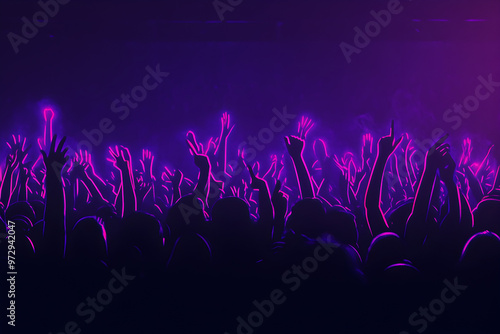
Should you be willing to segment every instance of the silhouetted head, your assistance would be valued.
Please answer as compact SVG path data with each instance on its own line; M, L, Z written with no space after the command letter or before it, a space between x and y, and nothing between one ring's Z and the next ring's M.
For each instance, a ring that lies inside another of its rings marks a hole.
M291 213L286 223L286 228L292 230L296 233L305 235L311 238L314 238L328 231L327 230L324 225L325 211L321 203L318 199L304 199L297 202L292 208Z
M100 261L106 259L107 253L106 233L104 227L97 221L95 217L84 217L78 221L69 233L67 244L67 250L66 254L68 259L80 261L82 260L89 261Z
M487 230L495 233L500 236L500 201L493 199L488 199L480 202L477 207L473 212L475 229L477 231L482 231Z
M20 201L22 202L17 202L10 205L7 209L6 214L6 218L7 220L11 220L17 216L23 216L28 218L31 222L35 221L35 213L33 209L29 203L28 202L24 202Z
M411 264L407 263L397 263L391 265L386 268L383 273L383 277L385 282L391 284L412 283L417 282L421 280L421 273L416 267Z
M470 277L474 277L480 280L488 279L489 280L495 280L500 278L500 239L498 235L489 231L484 231L475 234L467 241L462 252L459 265L460 269L466 273Z
M227 197L219 200L214 204L212 211L212 220L214 224L222 227L233 228L251 223L250 214L249 208L247 203L243 200L237 197Z
M367 274L378 274L382 273L384 269L391 265L403 262L404 258L404 248L402 240L397 234L391 232L387 232L377 235L372 241L369 247L365 263L365 267L367 271Z
M14 224L14 229L16 232L16 234L22 235L26 235L33 225L30 219L27 217L20 215L18 215L13 218L9 219L10 222L11 220Z
M128 247L133 246L137 247L141 252L144 259L149 261L154 258L159 258L164 244L164 239L162 227L159 221L153 216L149 214L140 212L135 212L123 220L124 232L125 230L124 237Z
M358 238L359 236L356 222L355 217L352 213L334 208L334 209L328 209L325 218L325 227L328 233L332 234L332 235L338 242L351 245L355 247L357 246Z
M188 226L195 227L206 222L205 214L204 210L204 206L202 202L199 198L196 198L193 194L189 194L180 198L170 209L167 214L166 220L167 224L171 228L173 233L182 230Z

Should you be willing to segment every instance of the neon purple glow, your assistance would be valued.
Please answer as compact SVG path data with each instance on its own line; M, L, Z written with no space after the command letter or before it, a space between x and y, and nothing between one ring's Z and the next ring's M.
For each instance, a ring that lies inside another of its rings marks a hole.
M495 319L474 316L500 313L500 305L482 302L500 281L495 265L500 261L500 152L498 136L500 93L498 28L500 3L488 0L462 0L452 7L430 1L320 1L316 2L217 0L189 4L185 1L104 1L96 11L94 1L9 1L17 4L0 13L8 41L2 70L3 144L0 160L0 234L14 233L7 224L15 221L20 273L24 273L16 300L19 327L26 326L26 333L103 332L102 325L113 325L116 332L150 332L155 329L191 333L272 332L278 324L281 332L411 333L419 330L424 318L431 332L453 332L457 314L465 328L478 328L476 332L496 332ZM443 315L430 322L418 308L440 311L439 296L445 278L454 286L471 285ZM72 255L79 245L86 245L77 260ZM30 310L44 322L30 321ZM317 299L336 300L325 307ZM479 264L474 271L466 267L471 262Z

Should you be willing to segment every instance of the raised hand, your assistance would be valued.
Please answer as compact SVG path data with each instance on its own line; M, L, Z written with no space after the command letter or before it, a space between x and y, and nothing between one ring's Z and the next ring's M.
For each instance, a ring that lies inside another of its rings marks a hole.
M198 182L194 190L195 196L201 199L205 205L207 204L208 192L210 190L210 182L211 166L209 158L204 154L197 144L193 133L189 131L186 141L189 148L190 153L193 155L195 164L200 170ZM205 191L207 187L208 191Z
M309 172L305 163L302 155L304 148L305 143L303 139L293 136L286 136L284 139L287 150L292 159L294 165L300 192L302 198L313 198L315 196L311 179Z
M142 154L142 159L140 160L143 170L143 181L148 184L151 183L156 180L153 174L153 165L154 157L150 151L143 149Z
M298 124L298 137L301 139L305 140L308 133L312 128L314 125L314 124L311 119L310 119L307 117L302 116L302 117Z
M269 232L269 236L273 235L272 234L272 225L271 223L274 218L274 212L267 183L265 180L255 175L255 174L251 165L245 163L250 174L251 178L250 188L258 190L258 196L259 200L258 211L260 218L264 221L268 222Z
M12 141L7 143L10 149L10 153L7 156L6 164L7 168L11 168L13 170L17 168L20 164L24 163L28 153L27 153L31 146L25 147L26 143L26 138L21 138L20 134L19 136L12 135Z
M126 149L124 150L120 148L116 145L115 148L109 147L109 151L111 156L111 159L106 159L114 164L113 165L113 166L121 171L128 169L129 167L127 158L131 157L130 156L130 155Z
M369 133L362 136L362 152L363 166L369 165L367 164L372 161L373 154L373 136Z
M62 169L67 161L66 153L68 149L63 149L66 138L64 136L57 146L57 136L54 134L48 152L41 150L41 152L46 171L46 177L44 181L46 192L46 205L44 215L44 238L46 243L51 248L48 251L59 257L64 257L66 238L66 219L65 221L66 204L62 179Z
M287 150L290 156L295 159L300 157L301 159L304 148L305 143L304 140L298 137L294 136L286 136L284 139Z
M57 166L62 168L69 158L65 156L69 148L63 149L63 147L66 140L65 136L59 143L56 149L57 135L54 135L52 139L50 147L48 153L43 150L41 152L45 166L47 171Z
M71 162L70 173L71 178L74 180L77 178L82 179L87 179L88 177L87 173L86 172L89 166L90 165L86 162L81 160L81 157L76 153L74 158L73 158Z
M391 122L390 134L381 138L380 139L378 143L378 152L380 156L388 158L391 155L401 142L403 138L403 136L400 137L397 141L395 140L394 131L394 121Z
M225 139L229 136L232 131L234 127L234 123L231 127L230 122L230 115L226 112L224 112L222 117L221 118L221 139Z

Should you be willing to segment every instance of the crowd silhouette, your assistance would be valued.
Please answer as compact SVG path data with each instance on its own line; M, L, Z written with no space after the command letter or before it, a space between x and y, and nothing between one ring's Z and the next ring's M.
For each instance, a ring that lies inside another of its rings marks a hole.
M283 151L264 160L265 150L261 152L260 161L248 161L244 149L229 151L233 125L229 113L222 114L220 135L202 143L191 130L186 136L185 155L193 161L193 170L161 168L152 151L143 149L141 159L135 160L125 146L111 146L107 157L113 173L99 172L92 161L97 158L86 151L68 152L65 139L52 134L53 110L46 108L43 138L30 147L27 139L15 134L8 139L8 152L3 170L0 194L0 233L8 235L8 222L14 222L17 276L17 326L35 333L145 333L150 332L177 333L337 333L496 333L499 327L495 322L500 306L500 166L493 145L482 157L473 150L473 142L467 137L453 158L446 134L424 153L418 150L408 132L398 136L393 121L378 143L369 132L361 138L360 154L327 148L327 142L315 133L313 120L302 116L296 133L284 136ZM7 263L6 250L1 255Z

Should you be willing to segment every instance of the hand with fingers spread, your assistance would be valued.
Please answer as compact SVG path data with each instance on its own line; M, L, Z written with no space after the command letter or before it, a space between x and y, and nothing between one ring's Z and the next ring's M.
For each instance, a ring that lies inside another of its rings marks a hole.
M48 153L43 150L41 152L46 169L47 173L51 169L58 172L59 176L65 163L67 162L68 158L66 154L69 148L63 149L64 144L66 140L65 136L59 143L56 149L57 135L54 135L52 139L50 147Z
M225 112L224 112L222 117L221 118L221 134L220 138L223 139L227 139L228 135L229 136L233 129L235 125L233 124L231 127L230 121L230 117L229 113Z
M205 155L203 153L201 149L197 144L194 135L190 132L187 137L186 142L188 146L190 152L193 156L195 165L200 169L198 182L194 190L194 195L202 200L205 205L207 205L208 192L210 191L210 184L211 166L209 158Z
M216 168L218 172L223 171L226 176L230 175L228 172L227 157L227 153L228 139L235 125L231 125L229 112L224 112L221 118L221 132L219 138L212 142L215 146L213 153L214 161L214 168ZM210 152L213 150L209 148L206 152ZM209 141L209 147L211 144Z
M373 136L369 133L362 136L362 154L363 166L368 166L371 161L373 157Z
M76 153L74 158L71 161L70 173L70 177L72 180L76 180L77 178L83 180L88 178L87 172L86 172L89 166L86 162L82 161L80 157L79 158L78 153Z
M20 134L18 136L12 135L12 141L7 143L10 149L10 153L7 155L6 167L14 170L21 164L25 161L29 150L31 146L26 147L26 138L21 138Z
M111 162L112 162L114 167L121 171L123 171L130 168L129 167L128 161L126 158L126 152L117 146L115 146L115 148L110 147L109 150L111 157L112 158L107 160Z
M156 180L153 174L153 165L154 157L150 151L148 150L143 150L142 153L142 159L140 160L143 170L143 176L144 182L148 184L151 183Z
M312 128L314 125L314 124L311 119L310 119L307 117L302 116L302 117L298 124L298 137L303 140L305 140L308 133Z
M44 181L46 192L46 203L44 219L44 237L46 244L51 246L46 250L59 258L64 257L66 241L66 219L65 215L66 209L66 203L65 199L61 172L67 160L66 153L68 149L63 149L66 138L65 136L56 147L58 137L54 134L48 152L41 150L41 152L46 171L46 176Z
M123 218L130 215L137 210L137 198L135 192L135 183L132 172L132 164L129 150L122 146L113 148L109 147L109 151L112 157L108 161L112 162L115 168L117 168L120 172L121 193L120 191L117 198L121 196L121 217Z

